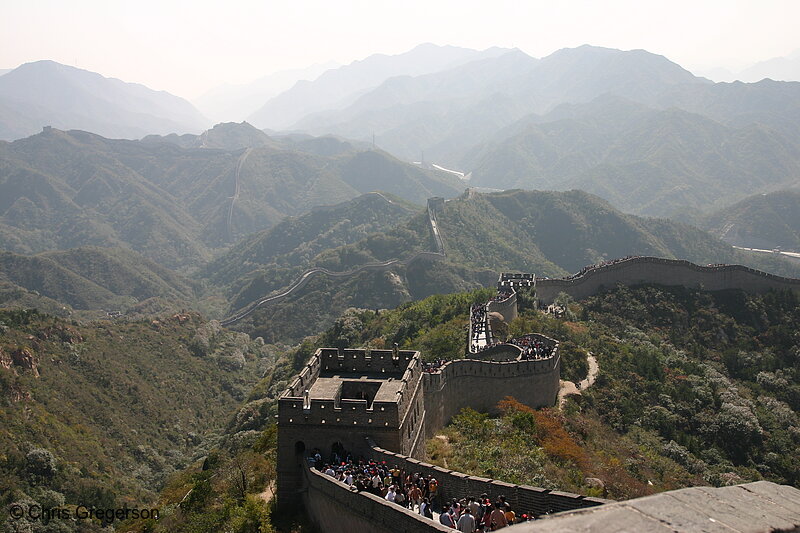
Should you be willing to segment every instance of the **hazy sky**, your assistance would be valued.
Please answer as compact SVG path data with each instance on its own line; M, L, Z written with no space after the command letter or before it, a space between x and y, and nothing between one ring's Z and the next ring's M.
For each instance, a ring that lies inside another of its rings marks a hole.
M191 99L222 83L244 83L273 72L333 60L344 64L374 53L398 54L426 41L482 49L492 46L517 47L538 58L561 48L589 44L624 49L642 48L663 55L694 71L720 66L737 70L761 60L786 55L800 48L800 0L691 0L493 1L381 0L272 1L136 0L1 0L0 5L0 68L12 68L29 61L49 59L170 92Z

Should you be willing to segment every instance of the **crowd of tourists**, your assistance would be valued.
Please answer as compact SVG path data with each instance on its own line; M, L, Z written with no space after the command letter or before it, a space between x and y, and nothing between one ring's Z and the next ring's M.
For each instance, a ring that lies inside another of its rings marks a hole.
M436 359L432 361L422 361L422 368L423 372L430 373L436 372L440 370L440 368L447 362L443 359Z
M410 473L396 465L390 466L383 461L354 460L351 454L340 448L333 450L327 463L317 448L307 459L311 467L347 485L354 491L367 492L432 520L438 519L440 523L456 530L469 533L494 531L519 522L536 519L533 513L517 515L502 495L493 502L485 493L478 498L470 496L445 500L441 496L440 482L431 475L424 475L418 472Z
M522 351L521 358L525 360L540 359L551 357L554 347L555 346L549 346L539 339L531 336L524 336L510 340L509 343L519 347Z
M612 265L626 261L640 256L630 255L624 257L606 261L601 262L596 264L588 265L584 267L577 273L564 278L562 279L574 279L584 275L588 272L596 269Z
M470 322L473 335L477 335L481 333L481 329L485 323L487 311L487 306L484 304L473 304L470 309Z
M494 531L515 524L536 519L534 513L528 513L517 515L507 501L505 496L500 496L493 503L485 492L480 498L469 496L459 499L451 499L439 515L439 522L444 525L460 531L469 533Z
M491 301L501 301L506 299L513 295L513 289L506 287L498 289L498 293L489 300Z

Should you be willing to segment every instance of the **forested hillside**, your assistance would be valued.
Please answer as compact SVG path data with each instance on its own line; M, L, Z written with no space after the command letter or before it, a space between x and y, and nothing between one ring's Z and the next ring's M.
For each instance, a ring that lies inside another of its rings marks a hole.
M656 110L620 98L605 97L583 105L564 105L545 117L534 116L515 124L497 136L497 140L472 153L461 167L472 170L471 185L502 188L549 189L580 189L601 196L623 211L637 214L668 216L718 208L756 192L771 191L794 184L800 174L800 145L794 137L758 125L726 126L702 115L676 109Z
M525 307L509 329L509 335L540 331L561 341L562 378L577 381L587 376L587 351L594 355L600 368L596 383L559 407L533 410L511 399L501 405L503 416L495 420L467 408L427 446L430 459L452 469L486 477L597 496L624 499L687 486L704 485L721 486L762 479L796 485L800 482L800 452L797 339L792 325L800 319L800 304L795 296L784 292L750 297L737 290L712 293L673 287L614 288L581 302L562 302L569 308L561 319ZM248 419L247 428L263 431L249 446L227 444L214 458L210 471L200 471L199 465L175 476L161 497L173 503L192 487L206 488L191 505L174 510L159 527L184 532L211 520L218 528L247 519L256 524L277 524L287 531L303 519L272 514L257 495L274 480L274 470L258 461L274 462L276 398L317 347L336 346L383 348L397 342L402 349L419 349L426 360L463 358L471 303L484 302L494 291L483 290L436 296L388 310L350 309L325 331L280 356L273 370L254 388L236 420ZM235 504L230 499L239 489L220 475L239 465L247 476L250 494ZM229 426L229 444L244 429L236 421Z
M128 247L163 265L186 270L197 269L212 256L212 251L255 231L271 228L287 215L298 216L317 206L334 204L380 189L422 205L429 196L452 196L463 190L459 180L451 175L426 171L403 163L380 151L363 152L352 150L332 157L285 149L272 142L242 149L183 148L171 142L109 140L87 132L51 130L13 143L0 144L0 248L17 253L30 253L88 245ZM236 146L251 143L252 127L237 124L208 134L208 141L217 146Z
M290 297L258 310L235 327L274 339L298 340L302 337L300 324L293 317L302 316L305 322L322 329L349 306L390 308L402 302L445 291L452 292L490 284L500 271L534 272L539 276L559 276L575 272L587 265L629 255L647 255L688 260L699 264L720 263L739 263L783 275L798 276L800 267L781 259L742 252L694 227L665 220L644 218L623 214L601 199L580 191L550 192L517 190L490 194L469 193L445 203L436 217L445 242L446 260L434 263L424 259L406 267L397 265L387 273L366 272L352 278L342 279L320 275ZM242 256L243 249L236 248L230 260L223 256L213 265L246 265L246 273L226 285L231 314L264 296L275 293L291 284L309 267L322 267L334 272L345 272L369 263L410 258L419 251L435 249L427 215L421 213L398 225L346 245L326 249L292 267L281 257L265 257L266 262L260 265L257 253Z
M3 504L38 502L43 508L88 503L101 507L152 507L165 480L214 448L225 426L260 376L273 365L275 349L240 333L229 332L193 313L129 322L101 321L83 325L31 311L0 311L0 492ZM59 525L70 531L78 525L66 523Z
M192 303L197 296L198 284L129 250L116 248L83 247L64 251L44 252L31 257L0 251L0 280L7 282L79 310L100 310L117 311L135 306L138 302L154 298L185 306ZM2 302L7 305L11 302Z
M754 195L732 205L721 209L709 215L700 221L701 227L724 240L738 246L771 250L780 247L788 251L800 251L800 190L784 190L773 193Z

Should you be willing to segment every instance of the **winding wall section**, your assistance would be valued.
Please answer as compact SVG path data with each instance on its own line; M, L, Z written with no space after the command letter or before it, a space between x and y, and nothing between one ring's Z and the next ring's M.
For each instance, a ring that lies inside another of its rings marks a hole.
M563 292L578 300L591 296L604 288L611 288L619 284L626 285L656 284L670 286L681 286L712 291L731 289L738 289L751 293L760 293L772 290L792 290L800 293L800 279L786 278L739 265L722 265L700 266L685 260L676 260L651 257L635 257L591 268L579 275L571 278L557 279L536 279L536 297L541 305L550 305L559 293Z
M277 294L265 296L252 303L220 322L221 326L228 326L252 314L256 309L282 300L298 292L312 279L318 275L326 275L330 277L340 279L355 276L363 272L376 271L385 271L396 266L407 266L418 260L425 259L432 261L443 260L446 256L443 240L436 220L434 203L429 202L428 209L428 217L436 248L435 252L425 251L417 253L405 259L393 259L383 262L368 263L348 271L336 272L320 267L315 267L307 270L289 286Z

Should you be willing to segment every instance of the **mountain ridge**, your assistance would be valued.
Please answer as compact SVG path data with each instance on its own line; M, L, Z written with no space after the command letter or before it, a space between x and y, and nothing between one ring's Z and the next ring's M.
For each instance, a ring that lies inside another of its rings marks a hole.
M140 84L130 83L48 60L22 64L0 78L0 139L14 140L34 134L43 126L48 125L63 129L87 129L111 137L137 138L153 133L200 131L207 125L207 121L188 101L163 91L155 91ZM14 110L14 115L8 109Z

